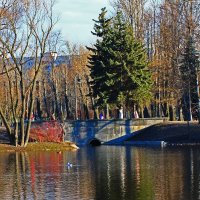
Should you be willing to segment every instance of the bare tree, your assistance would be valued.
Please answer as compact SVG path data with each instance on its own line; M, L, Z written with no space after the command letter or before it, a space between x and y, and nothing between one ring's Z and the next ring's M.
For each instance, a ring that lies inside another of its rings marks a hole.
M142 40L144 39L144 33L145 27L143 21L144 23L145 13L145 5L147 1L148 0L114 0L110 2L116 10L121 10L123 13L126 20L130 23L133 28L134 32L136 38Z
M15 86L16 90L19 94L15 102L11 102L12 111L7 113L3 112L2 105L0 105L0 115L6 127L9 134L13 136L8 118L11 114L15 123L15 130L17 130L18 120L20 125L20 138L19 144L22 146L26 146L28 142L31 123L31 118L35 97L36 82L43 66L43 58L46 51L47 42L55 24L52 8L54 4L53 0L12 0L3 1L1 7L6 7L6 12L10 12L10 15L6 15L0 18L1 22L0 23L2 27L0 31L0 47L1 54L6 55L3 58L4 65L2 74L6 74L10 92L9 98L12 99L12 76L15 76ZM14 137L15 145L18 145L18 135L16 132ZM25 123L25 117L27 113L27 123ZM29 71L32 70L31 76L29 76Z
M157 7L153 6L154 10L156 10L154 17L154 22L155 20L158 26L154 26L153 31L156 38L153 43L154 47L152 63L152 71L154 72L155 82L154 92L155 96L153 105L156 105L157 110L164 112L164 116L169 116L171 120L174 120L177 115L180 115L180 110L182 106L181 100L183 93L185 89L185 81L187 80L182 80L179 65L179 58L183 55L185 46L187 41L190 36L194 37L198 42L199 18L199 14L198 10L200 5L199 2L191 1L170 1L166 0Z

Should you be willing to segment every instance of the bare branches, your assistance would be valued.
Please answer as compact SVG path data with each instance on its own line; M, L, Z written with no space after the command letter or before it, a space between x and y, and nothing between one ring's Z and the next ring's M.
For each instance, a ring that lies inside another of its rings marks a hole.
M55 24L53 17L53 9L54 1L40 0L4 0L1 2L0 17L0 51L5 54L6 54L8 62L4 62L5 64L0 75L1 76L7 75L7 80L10 86L8 89L11 101L12 113L13 118L20 118L22 139L21 143L23 147L28 140L30 127L29 123L25 132L24 121L27 109L28 113L32 112L34 99L35 99L35 89L36 81L43 66L42 59L47 47L47 42ZM14 77L16 92L19 94L15 97L13 94L12 79ZM31 68L27 66L31 61Z

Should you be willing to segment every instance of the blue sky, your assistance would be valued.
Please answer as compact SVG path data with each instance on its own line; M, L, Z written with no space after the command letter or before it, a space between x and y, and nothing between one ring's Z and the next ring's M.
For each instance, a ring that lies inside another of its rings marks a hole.
M94 42L94 38L91 33L93 29L94 21L93 23L92 19L97 19L100 12L101 8L106 7L109 11L110 9L110 5L109 0L57 0L54 10L59 16L59 21L56 26L56 29L61 30L64 41L65 40L84 45L86 45L90 44Z

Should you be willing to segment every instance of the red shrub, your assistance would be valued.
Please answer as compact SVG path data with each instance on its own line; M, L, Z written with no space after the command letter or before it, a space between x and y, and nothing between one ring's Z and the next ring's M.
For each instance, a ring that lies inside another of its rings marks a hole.
M64 138L64 131L62 126L61 123L60 123L56 121L47 121L45 122L33 122L31 126L30 135L30 141L47 142L62 142Z

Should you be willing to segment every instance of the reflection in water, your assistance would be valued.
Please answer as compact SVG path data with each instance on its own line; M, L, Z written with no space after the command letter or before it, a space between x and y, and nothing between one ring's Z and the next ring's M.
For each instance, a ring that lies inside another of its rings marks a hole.
M200 153L198 148L144 148L117 146L103 146L95 148L82 148L76 152L65 152L61 153L51 152L34 152L0 153L0 195L1 199L32 199L36 200L45 199L77 199L86 200L91 199L108 200L138 200L185 200L200 199L199 193L200 189Z

